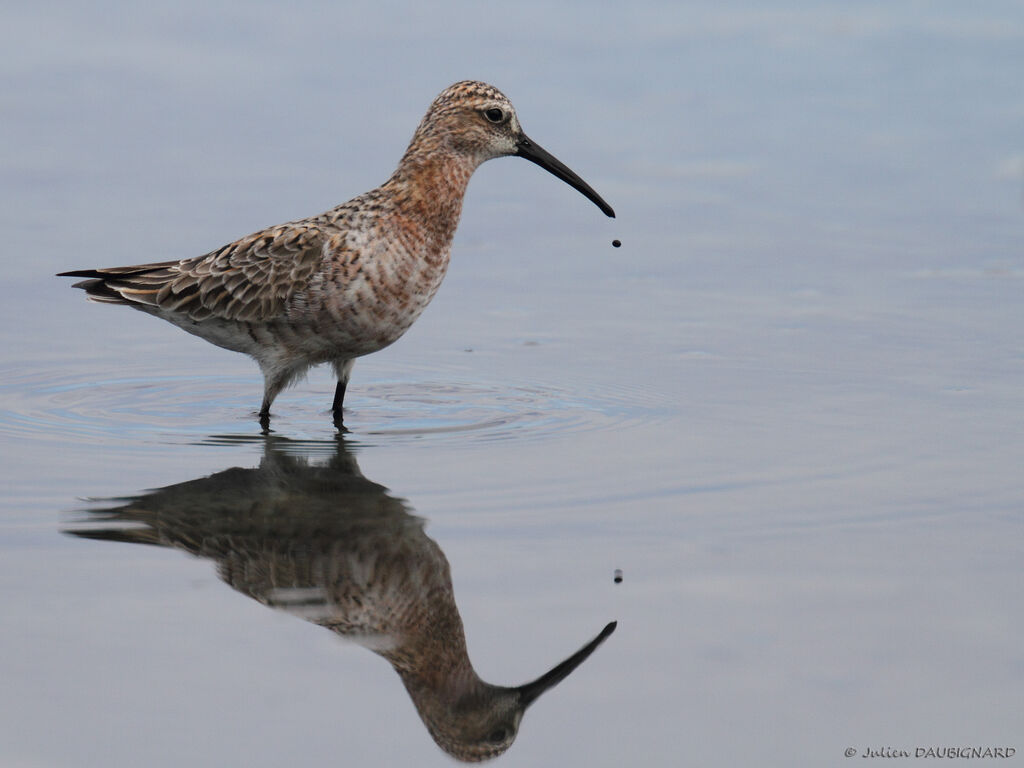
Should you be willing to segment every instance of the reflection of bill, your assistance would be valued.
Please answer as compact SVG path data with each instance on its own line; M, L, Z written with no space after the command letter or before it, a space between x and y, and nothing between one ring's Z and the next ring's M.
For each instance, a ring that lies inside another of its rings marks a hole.
M337 452L323 465L282 453L276 441L267 440L265 456L257 469L234 469L149 492L119 506L91 511L88 522L117 523L117 527L72 529L68 532L79 537L176 547L215 561L221 578L237 590L273 608L284 610L330 629L386 658L399 674L422 719L437 744L454 757L467 761L485 760L503 753L514 742L524 710L544 692L565 678L615 630L614 621L584 647L533 682L517 687L494 686L479 679L468 658L463 627L454 599L448 562L437 544L423 533L423 520L408 513L405 503L362 476L353 456L339 438Z

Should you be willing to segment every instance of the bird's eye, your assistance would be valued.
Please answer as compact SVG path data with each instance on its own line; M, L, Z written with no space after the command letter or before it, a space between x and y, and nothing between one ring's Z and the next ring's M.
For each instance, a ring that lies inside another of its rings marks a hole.
M491 108L486 110L484 114L489 121L493 123L500 123L504 118L504 114L502 110L497 108Z
M503 743L507 735L507 731L503 728L498 728L487 736L487 741L493 743Z

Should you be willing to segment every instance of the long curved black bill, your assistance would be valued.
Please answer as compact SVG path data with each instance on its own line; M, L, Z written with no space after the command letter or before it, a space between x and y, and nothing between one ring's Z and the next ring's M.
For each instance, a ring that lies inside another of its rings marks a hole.
M580 192L593 202L608 216L614 218L616 212L592 188L575 173L555 157L524 135L522 136L517 143L517 155L534 163L548 171Z
M612 621L594 639L571 656L534 681L518 687L521 706L525 709L543 693L563 680L590 656L593 652L616 628L618 622Z

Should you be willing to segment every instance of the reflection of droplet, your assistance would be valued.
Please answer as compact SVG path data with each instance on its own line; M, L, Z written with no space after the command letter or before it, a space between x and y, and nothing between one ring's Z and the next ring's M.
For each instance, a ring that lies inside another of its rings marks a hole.
M612 241L612 245L617 248L621 246L621 241L617 239L616 239Z
M623 573L621 569L615 569L614 574L614 583L621 583L623 580Z

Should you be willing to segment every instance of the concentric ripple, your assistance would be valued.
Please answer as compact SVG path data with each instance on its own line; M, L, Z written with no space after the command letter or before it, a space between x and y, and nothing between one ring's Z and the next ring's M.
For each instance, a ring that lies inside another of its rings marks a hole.
M9 369L0 374L0 431L17 438L96 443L225 443L260 434L252 404L259 391L254 377L193 376L130 376L100 379L53 369L16 374ZM346 424L351 429L350 440L366 444L445 439L488 441L528 438L536 439L577 432L625 428L652 420L669 411L667 404L641 389L571 391L534 383L438 380L436 372L425 376L417 371L409 377L374 380L364 375L346 402ZM272 426L273 433L295 440L333 445L335 432L323 404L329 403L333 392L307 383L277 399Z

